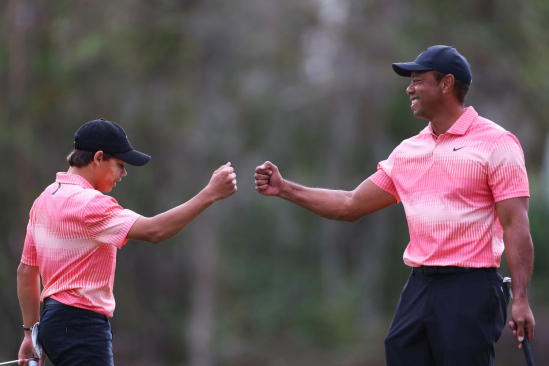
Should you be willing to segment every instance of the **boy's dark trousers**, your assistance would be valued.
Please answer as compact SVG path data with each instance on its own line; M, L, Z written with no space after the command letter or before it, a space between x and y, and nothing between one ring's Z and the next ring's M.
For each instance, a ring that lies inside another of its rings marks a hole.
M39 339L46 354L55 366L114 366L112 347L112 335L110 323L106 316L92 311L65 305L50 298L46 299L39 326Z

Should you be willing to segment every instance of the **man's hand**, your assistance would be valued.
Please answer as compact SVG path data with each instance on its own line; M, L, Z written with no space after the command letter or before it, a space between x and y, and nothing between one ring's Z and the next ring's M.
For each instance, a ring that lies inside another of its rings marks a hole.
M25 336L21 345L18 355L18 359L26 361L19 361L17 365L23 366L27 366L30 362L26 359L34 358L38 359L38 357L35 350L30 336ZM44 366L46 357L44 353L43 356L38 362L38 366Z
M216 201L226 198L232 195L237 191L236 180L236 173L235 175L234 170L230 162L224 165L223 165L213 173L212 177L206 189L212 196Z
M275 165L268 161L266 161L263 165L256 167L254 176L255 182L255 187L256 191L263 195L270 196L275 196L279 195L284 182L278 169Z
M521 342L524 340L525 331L526 332L530 341L533 341L534 337L535 322L533 314L531 310L527 299L514 299L512 306L512 318L514 321L509 321L509 326L516 338ZM522 348L522 344L523 343L519 344L519 348Z

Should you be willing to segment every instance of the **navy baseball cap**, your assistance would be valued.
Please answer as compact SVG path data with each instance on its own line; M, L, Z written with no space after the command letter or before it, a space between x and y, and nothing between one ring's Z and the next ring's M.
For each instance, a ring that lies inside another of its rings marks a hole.
M410 77L412 72L416 71L418 72L434 70L446 74L452 74L456 79L461 81L468 85L472 83L472 75L468 61L452 46L436 45L428 48L417 57L414 62L398 63L393 63L392 66L395 72L400 76Z
M101 119L90 121L81 126L75 134L74 147L75 149L94 152L101 151L108 153L131 165L138 166L144 165L150 160L150 156L135 150L130 143L125 132L122 127L115 123L101 118Z

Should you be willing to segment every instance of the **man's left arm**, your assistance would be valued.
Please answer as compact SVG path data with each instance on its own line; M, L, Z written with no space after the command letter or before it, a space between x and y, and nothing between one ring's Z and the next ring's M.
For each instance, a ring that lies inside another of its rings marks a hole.
M509 324L515 336L521 343L524 338L525 330L530 341L534 339L534 335L535 321L528 302L527 291L533 268L533 259L534 253L532 239L530 234L528 214L528 197L519 197L500 201L496 203L497 214L504 231L506 253L506 257L512 280L513 299L512 310L512 316L516 326L512 320Z

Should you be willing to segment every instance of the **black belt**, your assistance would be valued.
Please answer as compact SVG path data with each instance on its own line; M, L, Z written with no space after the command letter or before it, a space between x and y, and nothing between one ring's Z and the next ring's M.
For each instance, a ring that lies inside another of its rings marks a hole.
M44 305L47 306L68 306L64 304L52 298L47 297L49 298L44 299Z
M462 273L473 272L479 270L484 270L488 268L468 268L453 266L421 266L419 267L414 267L413 270L422 273L427 276L441 274L457 274Z

